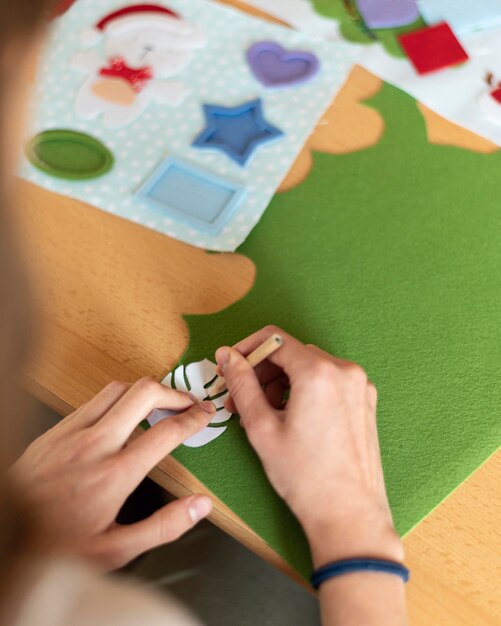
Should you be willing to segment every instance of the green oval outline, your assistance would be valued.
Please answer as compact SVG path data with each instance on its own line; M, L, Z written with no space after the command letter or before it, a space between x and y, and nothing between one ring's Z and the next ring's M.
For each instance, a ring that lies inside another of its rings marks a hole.
M103 142L96 138L85 133L66 129L49 129L34 136L28 143L26 147L26 156L32 165L43 172L55 177L68 180L87 180L96 178L101 176L108 172L113 167L115 160L113 155ZM49 163L40 158L35 151L36 147L44 143L60 141L83 144L97 152L104 157L102 166L92 172L82 173L62 170L61 168L54 167Z

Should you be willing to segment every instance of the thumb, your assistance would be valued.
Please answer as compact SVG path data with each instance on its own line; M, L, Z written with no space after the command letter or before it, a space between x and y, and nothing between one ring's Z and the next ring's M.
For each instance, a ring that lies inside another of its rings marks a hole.
M174 501L161 508L149 517L137 523L128 525L117 525L102 537L102 543L98 548L98 557L108 568L113 569L123 566L141 554L158 546L174 541L197 524L201 520L209 515L212 509L212 503L209 497L202 495L192 495Z
M253 368L248 362L237 350L227 347L217 349L216 359L222 371L232 400L246 428L264 417L270 417L275 415L274 409L268 402Z

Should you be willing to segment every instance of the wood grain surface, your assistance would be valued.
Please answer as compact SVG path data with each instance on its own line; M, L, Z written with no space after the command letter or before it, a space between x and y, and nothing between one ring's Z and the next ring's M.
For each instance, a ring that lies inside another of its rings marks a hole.
M19 185L19 227L30 263L40 319L39 343L27 376L27 386L41 400L64 415L84 402L112 379L132 380L147 374L159 379L180 359L189 337L182 313L209 313L222 309L243 296L251 288L255 269L251 261L236 254L212 255L83 204L43 190L21 181ZM501 476L501 452L492 457L404 539L408 562L413 574L407 590L411 626L499 626L501 622L501 518L499 488ZM381 82L363 69L357 67L315 131L284 182L283 189L299 184L309 173L311 149L340 154L366 147L379 139L385 125L379 116L358 101L376 92ZM213 521L238 540L295 578L288 565L227 507L216 498ZM420 107L427 123L429 140L486 153L496 147ZM175 495L205 491L204 486L173 458L166 459L151 474L154 479ZM243 8L242 2L225 1Z
M151 373L157 378L163 377L182 356L188 341L188 329L182 315L215 312L225 308L245 295L253 283L255 271L253 262L238 254L211 254L78 202L21 182L18 196L23 220L26 254L31 261L34 289L42 316L40 359L35 359L31 371L31 377L44 387L54 389L57 397L72 406L82 403L113 379L132 380ZM48 354L57 363L65 364L64 383L54 388L54 373L47 365Z

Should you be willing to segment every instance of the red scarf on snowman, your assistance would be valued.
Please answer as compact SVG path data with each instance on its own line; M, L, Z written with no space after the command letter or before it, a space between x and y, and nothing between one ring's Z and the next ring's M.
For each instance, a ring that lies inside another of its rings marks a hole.
M152 68L148 67L139 68L135 69L128 66L123 58L117 57L112 59L107 67L102 68L99 72L99 76L110 77L114 77L123 79L129 83L135 92L140 92L153 77L153 72Z

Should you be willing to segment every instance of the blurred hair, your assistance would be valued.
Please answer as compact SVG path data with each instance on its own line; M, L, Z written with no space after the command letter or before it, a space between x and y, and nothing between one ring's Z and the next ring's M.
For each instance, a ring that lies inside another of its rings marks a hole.
M30 42L38 35L44 20L50 13L55 3L49 0L0 0L0 200L0 371L0 402L4 411L4 402L11 394L13 382L18 381L19 370L25 358L29 342L27 283L19 252L19 247L12 223L12 213L15 209L15 200L12 196L12 185L9 179L13 164L5 162L8 152L4 145L10 120L6 119L7 103L15 95L11 92L16 88L16 65L15 52L31 48Z
M10 120L6 118L10 100L16 97L15 90L19 87L16 66L22 61L16 57L32 49L31 43L38 37L44 22L52 12L55 3L48 0L0 0L0 412L0 603L11 582L13 564L21 552L28 533L29 519L22 503L22 494L17 494L8 486L5 476L7 465L12 462L14 433L17 424L21 423L20 380L31 342L30 303L28 281L20 253L12 217L16 209L12 182L9 178L13 169L12 163L6 162L10 151L6 149Z

